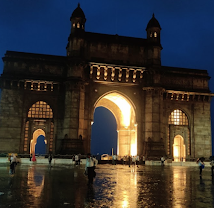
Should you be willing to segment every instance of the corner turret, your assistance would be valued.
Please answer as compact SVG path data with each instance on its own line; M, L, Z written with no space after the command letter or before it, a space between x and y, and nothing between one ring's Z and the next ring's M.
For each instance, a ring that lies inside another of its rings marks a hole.
M71 24L71 32L69 37L68 38L68 43L66 48L67 52L67 56L76 56L80 57L82 54L82 47L84 43L85 25L86 20L85 15L83 11L80 7L80 6L79 2L77 7L73 12L70 18Z
M83 30L84 32L85 28L85 24L86 20L85 15L83 11L80 7L80 6L79 2L77 7L73 12L70 18L71 24L71 32L77 31L79 30Z
M159 23L157 19L155 17L153 12L153 15L149 22L148 23L146 28L147 34L147 38L149 41L150 42L156 42L160 43L160 34L161 28Z
M148 23L146 29L147 33L148 49L148 65L161 65L161 53L162 47L160 41L160 33L161 29L160 25L158 21L155 17L154 12L153 15L149 22Z

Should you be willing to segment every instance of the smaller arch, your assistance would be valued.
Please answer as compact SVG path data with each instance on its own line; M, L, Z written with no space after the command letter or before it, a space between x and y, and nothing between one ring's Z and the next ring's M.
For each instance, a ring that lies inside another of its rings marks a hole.
M35 147L37 143L37 138L42 135L43 136L45 137L45 133L44 130L40 129L38 129L33 132L33 137L30 144L30 154L35 154ZM47 144L47 142L45 139L45 144Z
M178 162L183 161L185 161L186 157L186 146L184 142L184 138L180 135L176 135L174 138L173 147L173 155L174 161Z

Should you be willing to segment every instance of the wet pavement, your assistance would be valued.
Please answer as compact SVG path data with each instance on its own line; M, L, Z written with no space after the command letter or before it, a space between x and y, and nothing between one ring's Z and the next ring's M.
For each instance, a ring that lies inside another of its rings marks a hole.
M214 180L212 180L211 171L209 167L205 167L201 179L199 176L199 170L197 167L168 166L163 167L159 166L139 166L139 169L135 166L117 165L98 165L96 169L96 177L93 186L87 187L87 177L84 176L84 166L62 165L54 166L50 169L48 165L42 165L38 164L32 165L17 164L16 172L13 176L9 175L9 166L4 164L0 164L0 207L6 208L10 207L19 208L29 208L33 207L38 208L68 207L81 208L138 208L162 207L171 208L184 208L188 207L197 208L209 208L214 207Z

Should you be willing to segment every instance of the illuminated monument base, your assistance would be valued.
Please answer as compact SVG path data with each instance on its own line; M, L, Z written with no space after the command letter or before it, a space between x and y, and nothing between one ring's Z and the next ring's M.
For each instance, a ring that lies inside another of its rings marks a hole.
M0 153L14 152L25 154L36 153L39 135L45 136L43 142L46 148L46 153L61 154L71 154L80 153L85 154L90 151L91 141L91 127L95 109L100 106L105 107L113 113L117 124L117 152L118 156L131 155L145 156L147 160L159 160L162 155L177 161L193 160L201 156L208 158L211 154L211 133L210 102L213 95L209 89L209 76L206 70L201 70L161 66L161 27L154 15L146 26L147 38L136 38L87 32L85 30L86 17L79 5L71 15L71 30L66 48L68 56L56 56L7 51L3 58L4 66L0 81L2 92L0 104Z

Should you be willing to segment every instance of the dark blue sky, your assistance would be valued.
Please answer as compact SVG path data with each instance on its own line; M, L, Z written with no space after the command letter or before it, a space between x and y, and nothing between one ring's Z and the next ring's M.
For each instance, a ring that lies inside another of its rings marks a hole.
M154 13L162 28L161 35L161 42L163 47L162 54L162 65L180 67L202 69L206 69L211 77L210 84L211 91L214 92L214 72L213 68L214 64L214 29L213 25L214 21L214 0L208 0L204 1L200 0L158 0L97 0L38 0L34 1L24 0L9 0L5 1L0 2L0 54L2 58L7 50L56 55L66 55L66 51L67 39L69 35L71 26L70 21L70 17L73 11L77 6L79 1L87 19L85 27L86 31L135 37L146 38L146 33L145 29L149 21ZM0 73L2 72L3 66L3 62L0 63ZM212 118L214 118L214 113L212 113ZM214 108L214 103L211 107Z
M107 109L103 107L99 107L95 109L94 118L94 122L92 126L91 145L91 153L95 155L98 153L101 155L102 154L111 154L112 152L112 147L115 155L117 152L117 127L116 120L113 114Z

